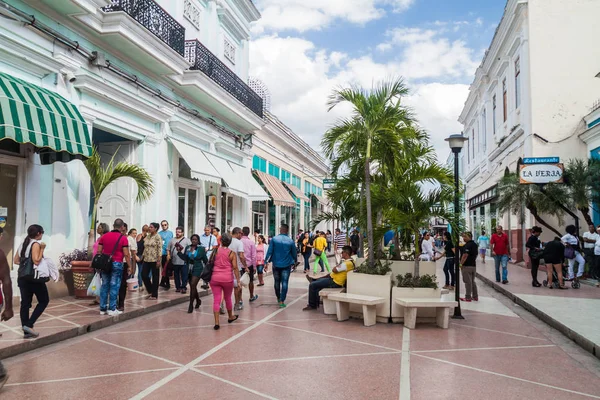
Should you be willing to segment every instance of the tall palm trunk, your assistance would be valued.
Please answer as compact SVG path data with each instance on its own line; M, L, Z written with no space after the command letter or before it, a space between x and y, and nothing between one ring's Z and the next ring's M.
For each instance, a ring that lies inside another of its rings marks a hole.
M88 235L88 242L87 247L88 259L92 260L93 248L95 241L95 237L96 223L99 198L100 197L96 196L93 207L91 219L91 224L90 229Z
M419 233L418 229L416 230L415 231L415 241L414 246L415 244L415 249L414 272L414 276L419 277L420 275L420 266L419 264L420 248L419 244L420 240Z
M371 139L369 138L368 142L368 146L367 155L365 161L365 193L367 221L367 225L368 255L368 264L370 267L374 267L375 263L373 227L372 214L371 196L370 185L370 155Z

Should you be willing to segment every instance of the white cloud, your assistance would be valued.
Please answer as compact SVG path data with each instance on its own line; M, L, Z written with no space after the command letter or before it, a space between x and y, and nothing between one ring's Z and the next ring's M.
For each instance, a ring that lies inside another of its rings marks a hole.
M294 30L300 32L312 30L320 30L337 20L347 21L356 24L363 24L382 17L386 14L383 6L391 6L393 12L402 12L409 8L416 0L258 0L257 5L261 11L262 17L253 27L254 34L262 34L266 32L278 32L286 30Z
M353 83L369 88L375 83L401 74L408 78L404 71L415 71L419 67L423 68L421 61L413 59L378 63L369 56L354 58L340 52L328 52L318 48L310 41L292 37L285 38L273 35L262 37L252 42L251 51L251 75L259 78L269 87L272 97L272 112L290 127L314 148L319 150L322 135L338 118L347 115L349 108L337 108L328 113L326 104L329 96L334 88ZM460 128L457 119L468 93L468 85L436 83L425 83L417 84L408 82L412 93L406 100L406 104L413 108L421 125L431 134L431 143L436 149L441 160L445 160L447 153L443 139L451 133L459 132ZM420 31L413 31L413 37L404 34L404 39L414 43L431 40L435 35ZM443 72L457 67L448 61L438 60L445 65L437 71L428 66L429 74ZM461 48L448 43L448 47L442 47L445 51L441 56L451 57L447 52L457 51L462 52ZM409 66L408 62L417 62L417 66ZM430 50L439 56L438 48Z

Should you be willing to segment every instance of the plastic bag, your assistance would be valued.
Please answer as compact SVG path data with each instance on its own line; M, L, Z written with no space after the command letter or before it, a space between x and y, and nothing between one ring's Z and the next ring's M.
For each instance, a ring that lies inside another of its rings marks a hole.
M246 287L248 287L250 282L250 279L249 274L245 274L240 278L240 282L241 286Z
M101 278L99 273L96 273L93 278L88 288L87 293L88 296L99 296L100 294L101 282Z

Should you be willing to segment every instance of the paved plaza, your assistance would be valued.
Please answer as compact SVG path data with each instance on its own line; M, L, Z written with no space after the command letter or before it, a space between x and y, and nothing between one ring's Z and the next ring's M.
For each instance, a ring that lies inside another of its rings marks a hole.
M340 322L319 312L304 312L307 283L301 271L292 275L288 308L278 309L269 277L266 286L258 289L259 299L240 312L240 319L230 325L222 318L220 331L214 331L211 310L212 297L204 297L200 312L186 314L186 305L178 305L6 360L10 378L1 394L2 398L29 399L134 399L175 397L179 400L205 398L228 399L472 399L600 399L600 361L499 294L481 283L480 302L463 304L464 320L452 320L448 330L439 329L433 324L418 324L416 330L408 330L400 324L380 324L367 328L358 320Z

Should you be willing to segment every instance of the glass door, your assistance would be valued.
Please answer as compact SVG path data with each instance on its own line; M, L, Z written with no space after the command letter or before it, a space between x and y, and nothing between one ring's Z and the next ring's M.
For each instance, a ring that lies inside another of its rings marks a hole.
M9 260L13 260L13 244L16 232L17 202L18 167L14 165L0 164L0 197L0 226L3 230L3 234L0 243L0 247L4 252ZM9 261L9 266L13 263Z
M265 214L263 213L259 213L253 212L253 232L257 230L263 235L265 234Z
M180 187L178 193L178 226L184 227L184 231L188 239L192 234L196 233L197 205L197 200L198 198L196 189L186 188Z

